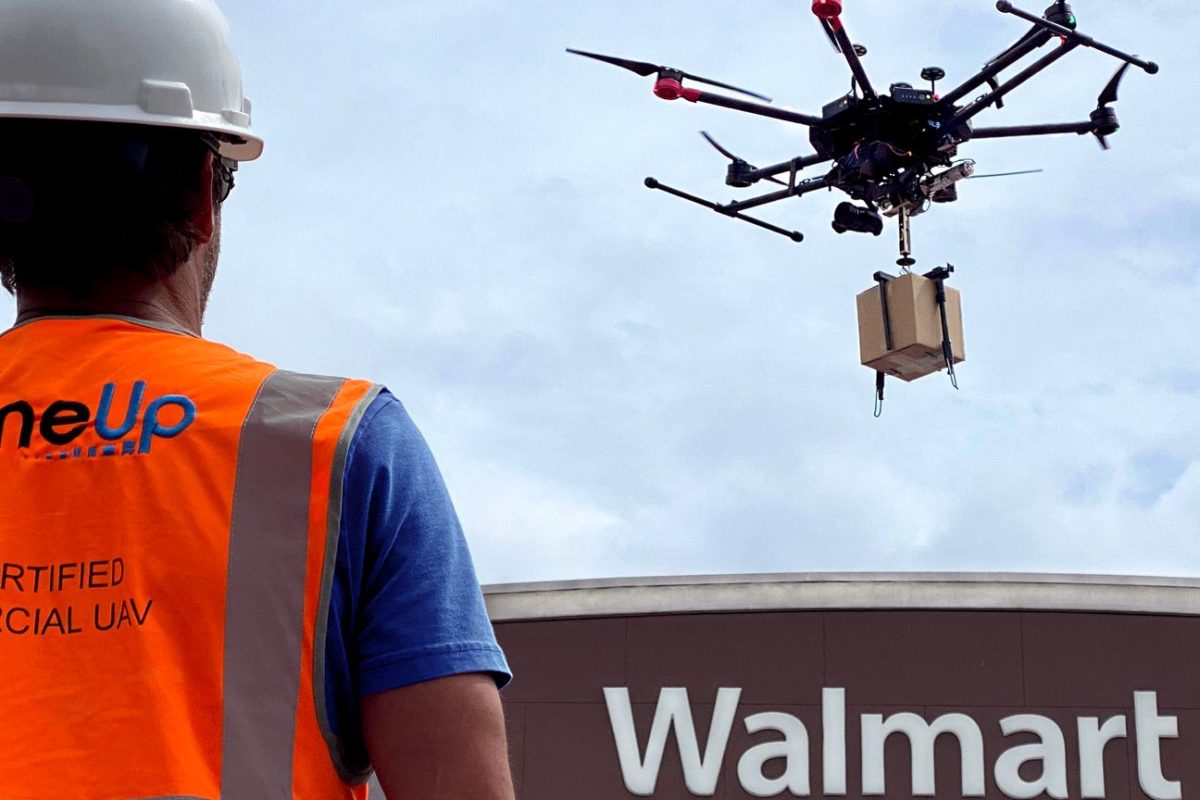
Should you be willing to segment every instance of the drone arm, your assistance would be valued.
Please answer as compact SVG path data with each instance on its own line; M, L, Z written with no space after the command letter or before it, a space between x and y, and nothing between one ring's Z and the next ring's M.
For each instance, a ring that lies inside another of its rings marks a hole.
M982 71L942 97L941 102L946 106L952 106L959 100L982 85L995 79L998 74L1030 53L1046 44L1053 37L1049 33L1035 29L1032 36L1026 37L985 66Z
M798 171L806 167L832 160L826 156L812 155L798 158L785 162L753 170L745 175L746 181L755 182L794 171Z
M689 101L718 106L808 126L820 126L824 121L817 117L774 107L768 105L746 101L717 94L693 90L683 96Z
M1073 123L1047 124L977 128L972 132L971 139L1001 138L1031 136L1065 134L1077 134L1082 135L1095 131L1095 126L1092 121Z
M1133 56L1101 43L1092 38L1067 27L1035 15L1015 7L1007 0L997 0L997 9L1003 13L1010 13L1069 41L1094 49L1141 68L1150 74L1156 74L1159 70L1158 65Z
M1053 51L1035 62L995 90L984 95L961 110L944 125L946 129L953 130L977 115L996 102L1066 55L1082 43L1069 39Z
M744 215L728 206L723 206L703 199L663 184L653 178L646 178L645 183L647 188L659 190L671 195L710 209L726 216L744 221L769 231L783 235L798 243L803 241L804 237L801 233L787 230L758 219Z
M867 100L874 101L877 97L865 70L843 25L838 17L828 19L829 26L841 52L845 58L858 84Z

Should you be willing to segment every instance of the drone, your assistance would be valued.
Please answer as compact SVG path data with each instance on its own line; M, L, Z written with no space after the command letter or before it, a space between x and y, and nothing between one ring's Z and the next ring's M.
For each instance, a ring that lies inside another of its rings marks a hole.
M654 93L659 98L712 105L807 126L813 153L759 169L726 149L704 131L705 139L730 161L725 181L730 187L749 188L765 180L783 187L765 194L724 204L713 203L647 177L644 185L801 242L805 236L749 215L745 211L826 189L838 189L852 199L837 206L831 227L839 234L850 232L881 235L885 217L898 219L900 255L897 263L906 269L914 264L910 220L933 205L957 201L957 182L975 176L975 162L957 157L960 146L972 140L1063 134L1093 135L1104 150L1120 126L1112 104L1118 100L1118 88L1130 65L1154 75L1159 65L1115 49L1077 31L1078 21L1067 1L1055 0L1041 18L1002 0L995 4L999 11L1025 20L1033 26L1016 42L985 65L981 71L949 91L939 95L938 84L947 74L941 67L926 67L920 75L930 88L916 88L907 83L892 83L887 93L877 92L862 63L867 48L852 42L841 19L842 0L813 0L811 8L837 52L843 56L854 76L850 92L825 106L819 117L770 106L771 98L674 68L572 49L568 52L622 67L644 77L655 76ZM990 108L1002 109L1009 94L1080 46L1097 50L1123 62L1101 92L1089 119L1079 122L974 128L971 121ZM1054 48L1002 82L1001 73L1055 40ZM695 88L683 82L704 84L756 99L759 103ZM801 180L801 171L829 163L826 173ZM987 91L971 100L966 99L986 85Z

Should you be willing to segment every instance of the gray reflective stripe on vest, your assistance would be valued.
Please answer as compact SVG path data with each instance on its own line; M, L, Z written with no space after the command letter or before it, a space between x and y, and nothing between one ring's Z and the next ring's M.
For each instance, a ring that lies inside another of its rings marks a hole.
M278 371L264 381L245 421L239 450L231 526L225 624L221 786L221 800L262 800L291 797L294 737L301 664L313 442L317 422L328 409L345 381Z
M345 469L351 443L362 419L382 390L382 386L374 385L363 396L350 416L338 440L332 466L327 523L327 537L314 646L314 686L315 704L320 730L326 741L335 767L342 780L351 785L361 784L370 777L372 770L366 754L349 753L330 725L326 699L326 652L329 609L341 526Z

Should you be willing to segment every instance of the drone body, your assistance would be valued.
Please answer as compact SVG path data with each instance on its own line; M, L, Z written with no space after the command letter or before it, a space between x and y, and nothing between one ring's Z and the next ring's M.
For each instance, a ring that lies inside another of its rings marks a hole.
M822 189L838 189L861 205L845 201L835 209L834 231L881 234L884 216L899 217L901 266L912 266L909 220L931 204L957 200L956 182L973 176L974 162L958 159L959 146L975 139L1074 133L1095 135L1103 148L1119 126L1111 103L1116 102L1118 85L1131 64L1156 74L1157 65L1116 50L1076 31L1077 19L1065 0L1056 0L1041 18L1016 8L1006 0L997 1L997 10L1023 18L1033 26L1024 36L964 83L940 96L936 84L946 76L942 68L926 67L921 76L931 84L929 90L895 82L886 93L877 92L860 60L867 50L852 43L841 21L841 0L813 0L813 10L837 51L843 55L855 78L851 93L828 104L819 117L771 107L767 98L672 68L574 50L570 52L611 63L645 76L656 75L654 91L659 98L715 105L808 126L814 153L759 169L726 150L705 132L705 138L730 160L726 185L745 189L765 180L782 185L778 191L726 204L712 203L647 178L646 185L802 242L803 236L747 215L745 211ZM990 107L1002 108L1005 96L1081 45L1097 49L1124 62L1102 92L1088 120L1071 123L975 128L971 120ZM1003 83L998 76L1021 60L1057 40L1057 46ZM752 102L683 85L686 79L753 96L766 103ZM827 164L824 174L800 180L801 170ZM988 91L968 103L963 100L986 84Z

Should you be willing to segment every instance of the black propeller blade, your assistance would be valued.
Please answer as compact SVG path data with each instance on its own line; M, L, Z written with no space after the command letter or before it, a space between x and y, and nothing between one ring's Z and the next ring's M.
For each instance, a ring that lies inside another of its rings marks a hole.
M664 68L647 62L641 62L567 48L567 52L591 58L622 67L644 77L658 72Z
M706 131L700 131L701 134L708 142L712 146L723 155L732 161L745 161L739 157L736 156L723 147Z
M1118 101L1118 91L1119 85L1125 74L1131 65L1125 62L1117 71L1098 98L1098 107L1102 107Z
M684 78L709 85L734 91L770 103L772 98L725 83L709 79L668 67L655 65L648 62L642 62L567 48L567 52L598 60L627 69L643 77L662 72L671 72L678 73Z
M824 30L836 52L842 53L842 47L836 36L834 29L828 20L821 18L819 20ZM868 52L867 48L860 44L854 44L853 48L856 55L861 58L866 56Z
M757 168L751 165L743 159L733 154L722 146L706 131L700 131L701 134L708 142L712 146L725 157L736 164L744 166L748 170L753 170ZM789 184L776 178L769 176L763 179L785 186Z
M1115 112L1108 105L1117 102L1119 85L1130 65L1127 61L1115 73L1099 96L1096 110L1092 114L1092 119L1095 126L1093 133L1103 150L1108 150L1110 147L1107 141L1107 136L1116 132L1119 128Z
M830 22L823 18L818 19L836 52L841 53L841 47L837 39L833 28Z

